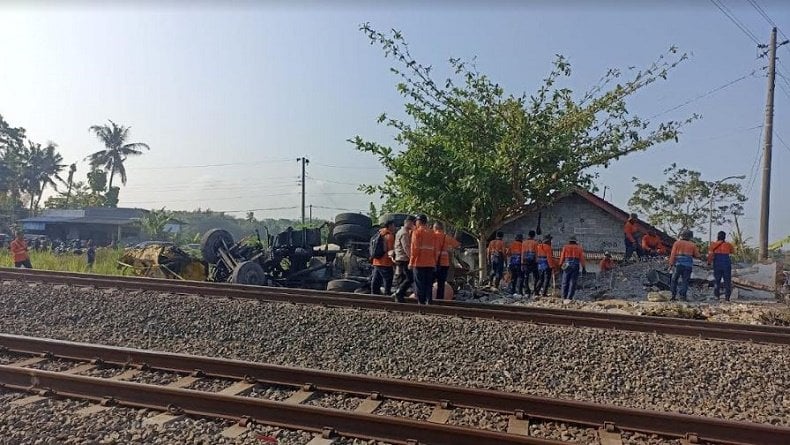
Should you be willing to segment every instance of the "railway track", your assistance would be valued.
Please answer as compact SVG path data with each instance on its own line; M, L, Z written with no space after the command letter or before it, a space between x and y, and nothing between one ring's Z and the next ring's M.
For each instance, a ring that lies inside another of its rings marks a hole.
M0 385L5 388L36 393L17 403L36 402L44 395L91 400L102 403L86 409L90 412L114 405L153 409L163 412L152 421L166 423L186 414L239 421L227 434L241 434L251 422L317 432L326 444L336 435L410 444L560 444L564 442L529 436L529 422L561 422L597 428L599 442L604 445L622 444L621 432L637 432L681 439L684 444L700 443L777 445L790 443L790 428L565 400L494 391L230 360L0 334L0 353L14 356L10 364L0 365ZM447 424L456 408L491 411L508 418L506 433ZM427 421L373 414L388 399L432 405L433 409ZM324 393L341 393L358 398L360 402L354 410L341 410L305 404L308 399ZM277 401L244 396L261 384L292 388L287 398ZM129 381L142 373L152 371L178 374L169 384L162 386ZM201 380L220 379L227 382L225 388L213 393L190 388ZM29 368L45 361L61 361L58 371ZM100 377L81 375L97 369L116 369L116 375ZM74 362L63 366L63 360Z
M725 340L748 341L773 344L790 345L790 327L752 325L663 317L655 317L504 305L486 305L448 301L438 301L432 306L422 306L412 303L395 303L386 298L367 295L300 289L247 286L222 283L176 281L171 280L121 276L108 276L78 273L0 268L0 280L15 280L97 287L156 291L169 293L194 294L206 296L254 299L262 301L281 302L429 314L475 318L495 319L553 325L560 325L654 333Z

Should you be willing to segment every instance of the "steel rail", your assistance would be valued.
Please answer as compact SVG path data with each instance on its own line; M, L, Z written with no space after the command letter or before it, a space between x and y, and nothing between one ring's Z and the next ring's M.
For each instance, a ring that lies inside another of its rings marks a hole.
M440 445L477 445L484 443L511 445L559 445L563 442L471 428L432 423L403 418L374 415L306 405L299 405L250 397L236 396L123 381L0 365L0 381L4 387L19 390L39 389L45 393L73 398L88 399L101 402L110 398L118 405L183 413L198 416L238 420L248 417L265 424L288 428L322 432L331 424L331 429L341 435L399 443L426 443Z
M560 325L665 334L716 339L790 345L790 327L764 326L659 317L651 317L592 312L588 311L445 302L428 306L412 304L395 303L381 297L322 291L233 285L216 283L178 281L152 278L107 276L86 274L0 268L0 279L11 279L87 286L156 291L164 292L253 299L263 301L282 302L430 314L475 318L495 319L553 325Z
M197 370L208 376L231 379L251 379L263 383L298 387L309 385L319 390L368 396L375 393L383 397L433 404L445 401L452 406L482 409L511 414L521 412L529 418L558 421L595 427L612 423L621 429L673 437L682 437L693 433L701 439L717 443L776 445L790 443L790 428L786 427L654 411L488 390L325 371L188 355L89 344L2 334L0 338L0 347L25 354L46 354L78 361L97 359L116 365L146 365L150 368L183 373L191 373Z

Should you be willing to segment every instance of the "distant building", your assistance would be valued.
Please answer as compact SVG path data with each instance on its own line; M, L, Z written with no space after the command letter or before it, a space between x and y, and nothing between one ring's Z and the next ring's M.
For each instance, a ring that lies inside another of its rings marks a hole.
M574 234L587 253L594 254L587 257L596 258L606 250L616 255L625 252L623 227L630 214L605 200L585 190L578 189L558 197L551 205L540 208L528 209L525 213L505 221L499 230L504 231L506 239L512 240L517 233L523 233L526 238L527 231L537 229L539 218L542 235L550 234L553 238L552 244L555 249L561 248L568 240ZM654 230L665 245L670 247L675 240L671 236L647 223L640 220L640 230L643 235L648 230Z
M141 220L148 210L133 208L86 208L84 209L47 209L37 216L21 220L23 230L29 234L45 235L51 239L77 239L84 240L91 239L100 245L126 239L142 239ZM176 233L180 232L183 222L172 220L165 226L165 231L169 233Z

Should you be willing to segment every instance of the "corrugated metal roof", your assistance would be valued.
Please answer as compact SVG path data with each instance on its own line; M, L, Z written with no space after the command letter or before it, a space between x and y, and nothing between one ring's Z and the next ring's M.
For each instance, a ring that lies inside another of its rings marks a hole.
M73 217L61 216L49 216L44 215L28 218L22 219L21 222L26 223L26 222L33 223L53 223L68 222L72 221L77 218Z
M139 218L130 219L120 218L103 218L81 217L83 218L78 218L67 221L68 223L73 224L93 224L116 225L128 225L133 224L139 222Z

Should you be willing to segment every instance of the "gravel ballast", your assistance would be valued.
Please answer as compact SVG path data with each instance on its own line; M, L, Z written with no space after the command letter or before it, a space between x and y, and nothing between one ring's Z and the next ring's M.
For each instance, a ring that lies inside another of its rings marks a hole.
M432 381L643 408L790 426L790 348L776 345L760 345L592 329L546 326L490 320L478 320L187 296L166 296L156 292L125 293L66 287L55 289L50 285L4 282L0 288L0 318L4 332L25 335L233 358L338 371Z

